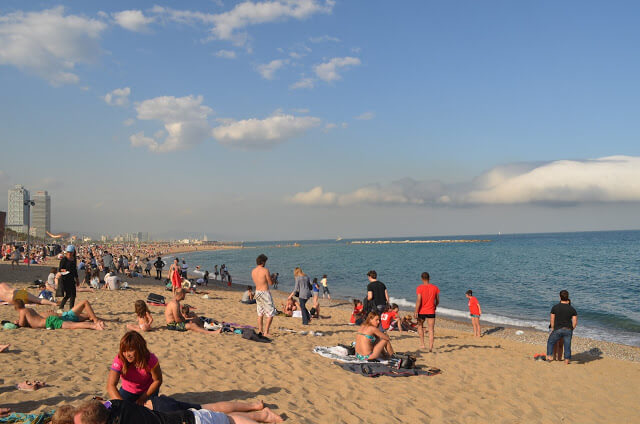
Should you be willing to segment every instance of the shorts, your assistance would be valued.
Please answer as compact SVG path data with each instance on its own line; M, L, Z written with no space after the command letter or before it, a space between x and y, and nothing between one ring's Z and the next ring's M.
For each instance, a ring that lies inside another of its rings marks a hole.
M62 321L77 322L80 320L73 310L68 310L70 311L63 312L60 317Z
M323 286L323 294L330 294L329 288L325 286Z
M185 322L173 322L167 324L167 330L182 332L183 332L187 331Z
M150 399L152 403L154 411L165 412L183 411L190 409L202 409L201 404L194 404L186 402L182 402L167 396L161 395L162 396L153 397Z
M188 409L193 413L194 417L195 424L229 424L229 420L226 414L223 413L200 409L201 410L192 409Z
M59 317L55 315L51 315L46 319L45 326L46 329L61 329L63 324L63 320Z
M473 318L480 318L481 315L479 314L471 314L469 315Z
M256 301L257 309L257 315L260 316L274 317L277 313L270 291L266 291L256 291L254 297Z
M15 290L13 294L13 300L20 300L25 304L29 303L28 302L28 297L29 293L25 290L23 289L19 289L21 290Z
M428 318L433 319L437 316L436 315L435 313L433 314L418 314L418 319L423 321Z

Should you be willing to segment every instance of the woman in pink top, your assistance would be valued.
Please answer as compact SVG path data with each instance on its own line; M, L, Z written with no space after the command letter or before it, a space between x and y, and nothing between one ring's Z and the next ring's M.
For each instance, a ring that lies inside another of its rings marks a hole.
M107 389L110 399L123 399L143 405L147 399L157 396L162 382L162 373L158 359L154 354L149 352L145 339L137 331L129 331L121 338L119 351L114 359L110 368L107 385ZM122 379L121 387L118 391L117 384Z

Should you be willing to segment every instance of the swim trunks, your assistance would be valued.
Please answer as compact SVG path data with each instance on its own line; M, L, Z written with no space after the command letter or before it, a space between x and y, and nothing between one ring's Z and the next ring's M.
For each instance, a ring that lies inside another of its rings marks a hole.
M471 317L476 318L480 318L480 315L478 314L470 314Z
M63 312L60 317L62 321L77 322L80 320L73 310L68 310L70 311Z
M22 289L18 290L15 290L13 294L13 300L20 300L24 303L27 304L28 300L28 296L29 294L26 290Z
M257 312L258 316L274 317L277 313L270 291L266 291L256 291L254 297L256 301L257 308Z
M437 316L434 314L418 314L418 319L423 320L427 319L428 318L434 318Z
M194 409L188 409L193 413L195 424L229 424L229 420L226 414L203 409L198 410Z
M172 322L167 324L167 329L173 331L183 332L187 331L185 322Z
M63 324L63 320L59 317L55 315L51 315L46 319L45 326L46 329L61 329Z

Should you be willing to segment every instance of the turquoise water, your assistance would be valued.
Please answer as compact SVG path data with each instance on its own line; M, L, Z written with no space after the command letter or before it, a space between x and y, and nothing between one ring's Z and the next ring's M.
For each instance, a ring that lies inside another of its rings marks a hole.
M598 232L440 237L418 237L411 240L470 239L491 239L484 243L394 244L349 244L350 240L332 241L297 241L301 247L275 247L276 244L286 245L294 242L245 243L245 249L217 252L196 252L183 255L192 269L197 265L212 271L214 264L226 263L236 283L248 282L258 253L265 253L269 258L267 265L271 271L280 273L280 290L290 290L293 285L293 268L300 265L311 278L327 274L332 295L343 298L364 297L367 283L366 271L376 269L380 281L386 283L390 296L404 309L411 309L415 301L415 288L420 282L420 275L424 270L430 273L432 282L441 289L441 304L437 313L454 317L468 317L466 290L472 289L481 304L484 322L547 329L550 309L558 300L558 291L567 289L580 317L576 335L640 346L640 231L617 231L612 232Z

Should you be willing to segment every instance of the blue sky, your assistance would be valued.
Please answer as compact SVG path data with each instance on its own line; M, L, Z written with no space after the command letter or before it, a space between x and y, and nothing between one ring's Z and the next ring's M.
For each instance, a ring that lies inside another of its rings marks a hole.
M75 1L58 3L5 1L0 6L0 190L20 183L32 190L48 189L52 197L53 230L98 233L142 231L170 238L186 233L206 233L210 238L246 240L490 233L497 232L564 231L636 228L640 202L640 154L638 109L640 60L636 52L640 37L636 20L640 7L636 2L478 2L274 0L270 1L107 2ZM0 196L0 209L6 209L6 196Z

